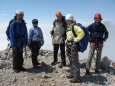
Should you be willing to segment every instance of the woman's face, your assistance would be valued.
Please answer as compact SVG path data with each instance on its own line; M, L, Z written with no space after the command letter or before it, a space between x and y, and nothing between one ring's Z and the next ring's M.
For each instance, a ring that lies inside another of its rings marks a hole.
M66 20L66 22L69 26L72 22L72 20Z

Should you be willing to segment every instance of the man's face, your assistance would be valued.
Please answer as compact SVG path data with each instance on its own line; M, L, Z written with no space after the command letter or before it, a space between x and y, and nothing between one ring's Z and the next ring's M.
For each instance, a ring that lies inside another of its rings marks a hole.
M18 20L23 20L24 15L22 14L18 14L16 15Z
M102 20L100 18L96 18L94 19L96 23L98 23Z
M36 22L32 24L34 25L33 26L37 27L38 25L38 23Z
M57 16L57 18L60 22L62 18L62 16Z
M72 20L66 20L66 22L69 26L72 22Z

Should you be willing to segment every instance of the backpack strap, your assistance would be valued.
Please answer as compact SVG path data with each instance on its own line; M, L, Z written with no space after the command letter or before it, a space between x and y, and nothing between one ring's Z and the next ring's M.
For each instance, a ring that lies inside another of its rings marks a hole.
M8 42L10 40L9 33L10 24L15 20L13 19L11 19L8 26L6 32Z
M14 33L17 25L17 22L14 21Z
M94 30L94 23L92 23L91 34Z
M72 33L73 33L76 38L77 36L77 35L74 30L75 23L72 27Z
M57 25L55 24L57 21L57 20L56 18L53 23L53 28Z
M94 23L92 23L91 34L93 32L95 27L94 28ZM101 32L103 33L104 32L103 25L101 22Z

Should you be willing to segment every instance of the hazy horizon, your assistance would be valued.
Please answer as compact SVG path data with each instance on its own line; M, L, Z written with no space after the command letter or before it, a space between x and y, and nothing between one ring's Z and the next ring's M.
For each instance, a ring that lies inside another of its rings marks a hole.
M114 55L115 47L115 42L113 38L115 37L115 0L70 0L49 0L23 0L23 2L18 0L0 0L0 51L6 49L8 43L5 32L9 22L14 16L17 9L20 9L24 11L24 18L27 24L27 28L29 29L32 27L31 20L37 18L39 22L39 28L40 26L43 32L45 43L43 47L41 48L49 50L53 50L52 41L50 33L49 33L52 27L53 22L56 17L55 16L55 12L57 11L61 11L64 16L68 14L72 14L73 15L76 22L81 23L82 25L87 27L88 25L93 23L94 21L94 14L96 13L100 13L102 16L102 23L104 23L107 28L108 32L109 32L109 36L107 40L104 44L102 55L102 57L104 56L108 56L110 59L115 61ZM86 58L88 57L89 47L88 45L88 49L83 53L80 53L79 58L82 59Z

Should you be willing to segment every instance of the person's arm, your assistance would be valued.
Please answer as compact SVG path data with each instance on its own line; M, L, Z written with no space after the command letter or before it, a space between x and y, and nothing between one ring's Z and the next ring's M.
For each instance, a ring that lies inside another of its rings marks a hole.
M40 27L41 35L41 39L42 43L42 47L44 43L44 38L43 33Z
M87 28L88 31L91 32L93 28L93 24L90 24Z
M78 26L75 25L74 28L75 34L76 32L77 37L74 38L74 42L79 42L85 35L84 31Z
M107 38L108 40L108 35L109 33L106 28L104 24L103 26L105 35L104 36L104 40L105 42Z
M28 34L26 24L25 26L25 30L24 37L25 45L28 45Z
M29 46L31 44L32 36L32 27L29 31L28 43Z
M50 33L53 37L54 31L54 29L56 20L53 21L53 26L50 32Z
M15 37L14 28L14 22L10 24L10 33L9 31L10 35L10 41L13 48L16 47ZM16 29L16 28L15 27L15 29Z

